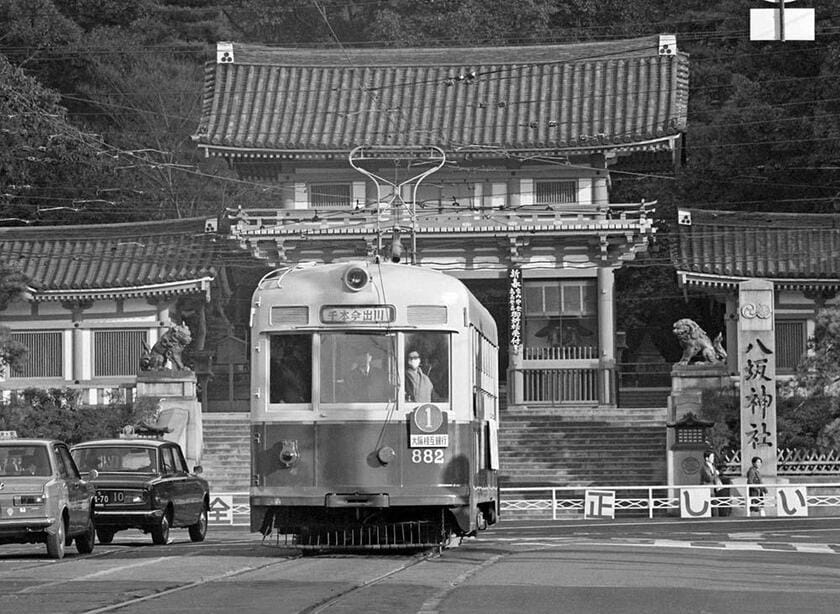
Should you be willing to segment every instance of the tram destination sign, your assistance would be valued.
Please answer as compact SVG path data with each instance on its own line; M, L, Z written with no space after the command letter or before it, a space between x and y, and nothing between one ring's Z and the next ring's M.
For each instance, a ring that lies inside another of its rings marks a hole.
M321 308L320 316L323 323L331 324L336 323L366 324L375 323L389 323L395 321L395 308L391 305L326 305Z

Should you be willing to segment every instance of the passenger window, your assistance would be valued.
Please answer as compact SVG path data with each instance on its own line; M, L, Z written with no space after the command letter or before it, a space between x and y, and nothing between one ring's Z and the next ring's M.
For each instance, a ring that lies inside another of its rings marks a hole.
M80 479L80 473L69 451L69 449L64 446L59 446L60 456L64 463L68 474L73 478Z
M60 477L66 479L70 479L72 477L72 471L66 460L62 454L63 449L60 445L53 448L57 461L57 471ZM71 466L75 468L75 465Z
M179 448L172 447L170 449L173 455L175 471L179 472L184 473L188 472L187 466L182 454Z
M162 474L170 474L175 472L175 462L173 456L171 447L166 447L161 450L163 459Z
M404 395L406 401L416 403L439 402L449 402L449 335L445 333L406 333L405 338L405 378Z
M270 337L269 403L311 403L312 341L311 335L274 335Z

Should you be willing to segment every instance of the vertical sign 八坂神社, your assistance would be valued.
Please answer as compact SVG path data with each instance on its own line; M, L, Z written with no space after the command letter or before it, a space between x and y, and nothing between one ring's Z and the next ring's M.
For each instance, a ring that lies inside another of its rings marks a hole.
M762 458L762 475L775 478L777 473L776 392L776 372L773 283L765 280L750 280L739 283L738 343L740 379L741 453L741 475L746 475L753 457Z

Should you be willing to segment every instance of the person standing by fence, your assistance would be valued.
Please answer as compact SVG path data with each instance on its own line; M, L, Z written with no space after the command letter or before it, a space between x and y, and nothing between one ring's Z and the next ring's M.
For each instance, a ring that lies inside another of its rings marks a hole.
M703 453L704 463L700 471L700 485L710 485L710 495L715 497L720 496L720 487L722 484L720 473L715 464L715 454L711 451L706 451ZM720 515L718 508L713 508L712 515L716 516Z
M766 487L762 486L748 487L748 495L750 499L750 512L757 512L761 517L765 514L762 506L763 498L767 493ZM760 470L762 463L762 459L756 456L751 459L751 467L748 469L746 478L749 485L762 485L762 480Z

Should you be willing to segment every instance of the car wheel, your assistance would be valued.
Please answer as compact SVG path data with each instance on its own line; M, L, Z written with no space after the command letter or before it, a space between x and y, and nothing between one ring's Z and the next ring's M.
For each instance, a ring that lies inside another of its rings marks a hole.
M84 533L75 537L76 549L81 554L88 554L93 551L95 544L95 530L93 520L89 519L88 525Z
M160 521L156 526L152 528L151 533L153 543L157 545L163 545L167 543L169 538L170 528L169 511L165 512Z
M98 541L102 544L108 544L112 543L114 536L114 531L107 529L96 529L96 534Z
M206 508L203 508L196 523L190 526L189 527L189 534L191 541L196 542L204 541L207 532L208 524L208 513Z
M49 557L55 559L63 559L65 552L65 548L66 530L64 520L60 518L57 529L54 533L48 533L46 542L47 552Z

